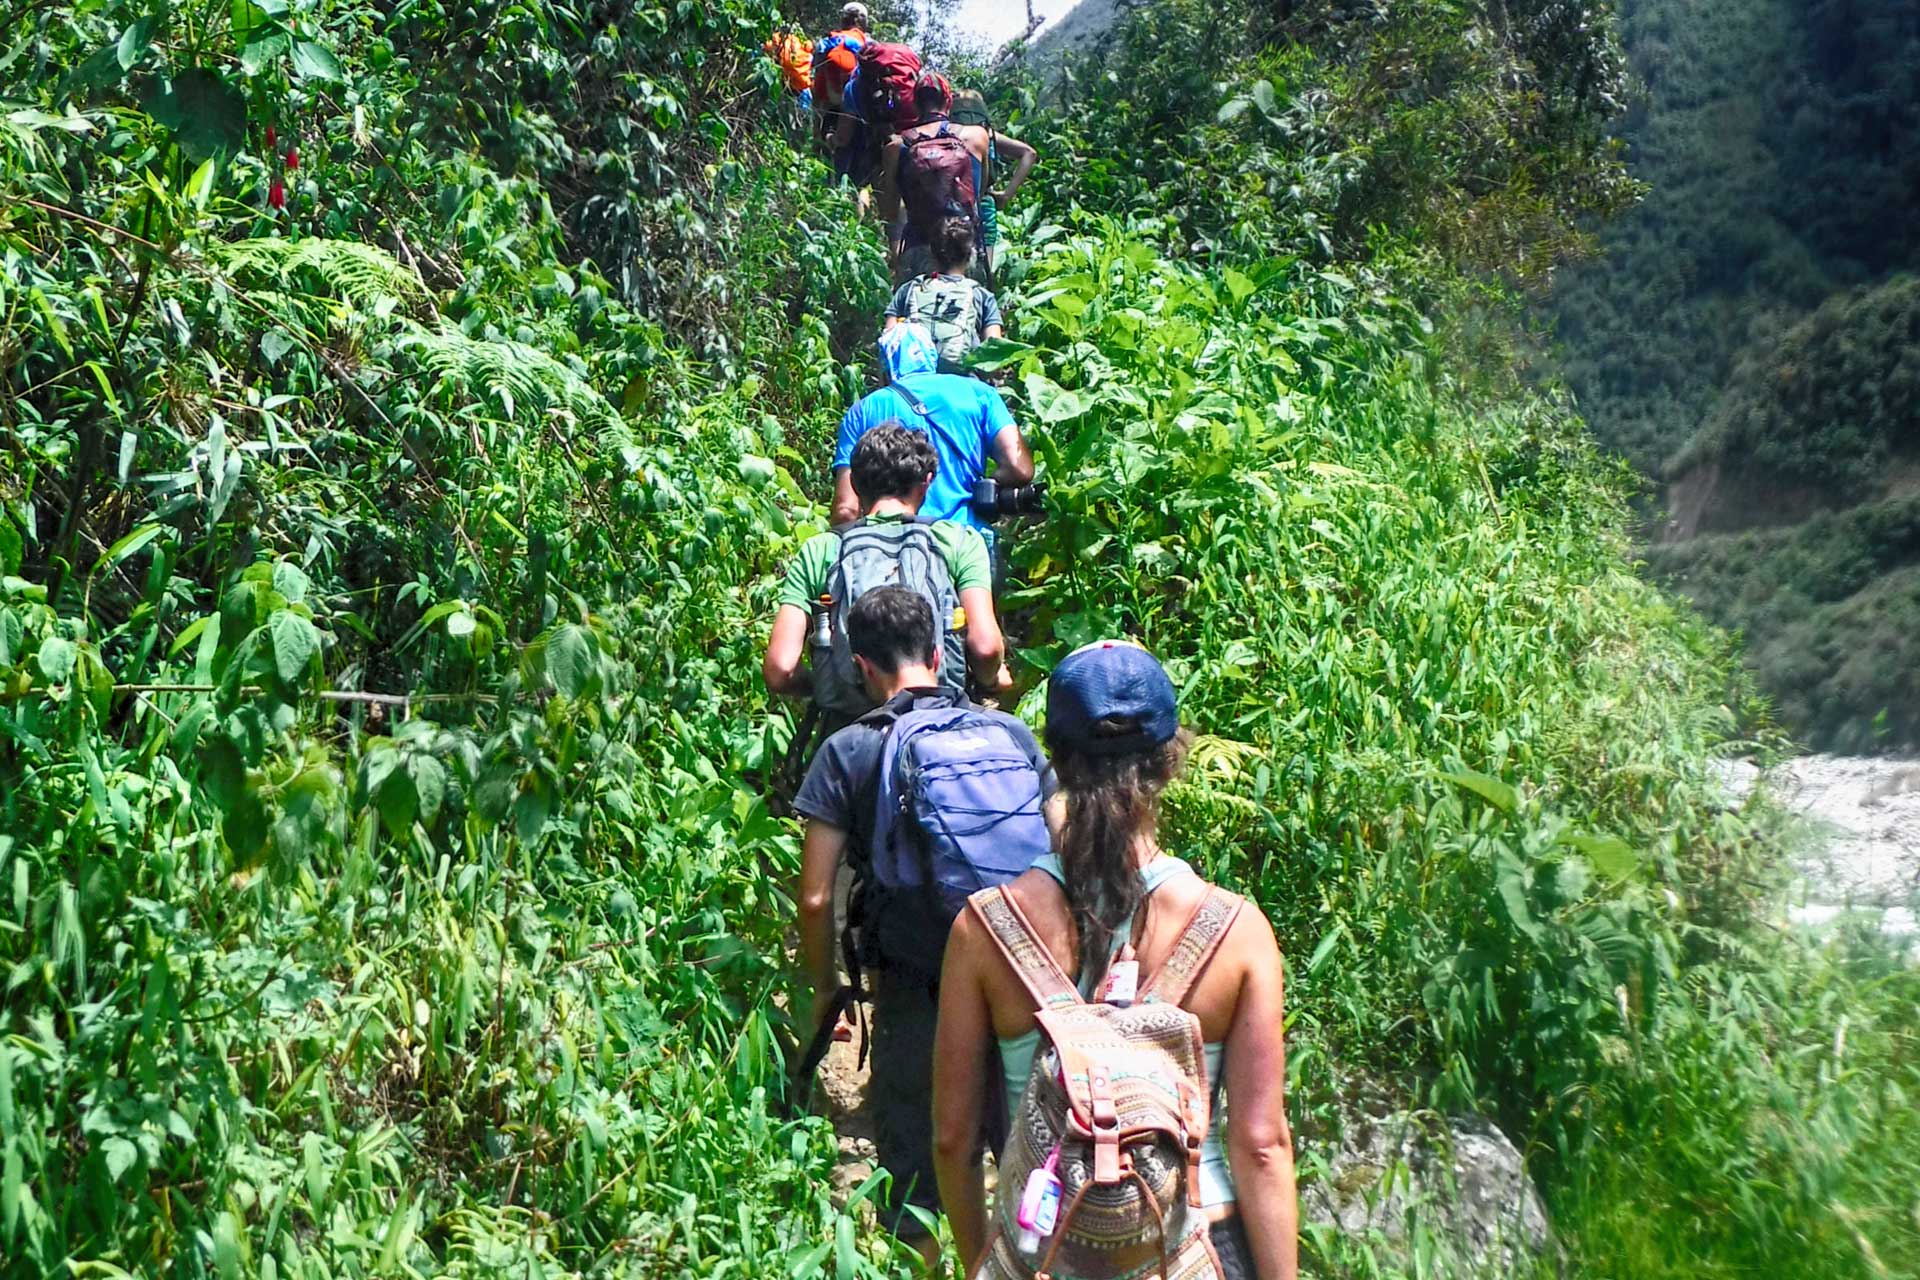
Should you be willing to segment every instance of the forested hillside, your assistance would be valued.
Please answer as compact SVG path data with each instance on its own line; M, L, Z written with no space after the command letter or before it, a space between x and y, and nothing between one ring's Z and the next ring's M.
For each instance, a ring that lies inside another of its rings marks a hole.
M863 386L886 283L878 232L828 180L759 46L788 16L767 3L101 2L8 8L0 149L0 1266L13 1275L870 1277L915 1271L832 1186L833 1134L790 1095L794 830L763 798L796 717L759 685L779 567L825 521L830 429ZM1524 390L1451 300L1486 297L1485 267L1540 274L1632 192L1605 131L1625 89L1606 15L1564 0L1370 5L1164 2L1129 17L1099 59L1056 89L1011 68L986 85L1002 123L1043 155L1009 225L1008 342L992 356L1053 489L1047 518L1014 533L1008 597L1025 712L1038 712L1052 663L1086 638L1125 632L1166 658L1200 741L1165 838L1268 911L1290 962L1289 1085L1306 1182L1327 1175L1320 1140L1356 1091L1499 1120L1527 1151L1572 1275L1908 1275L1920 1268L1917 976L1872 935L1813 942L1779 929L1780 828L1761 802L1727 812L1709 761L1771 739L1722 636L1631 571L1627 476L1559 405ZM1430 1275L1450 1268L1451 1240L1417 1215L1404 1244L1320 1228L1303 1241L1313 1275Z
M1565 275L1552 304L1567 378L1596 434L1664 487L1650 531L1653 567L1723 624L1743 629L1753 664L1788 725L1809 742L1854 751L1920 745L1920 698L1909 641L1920 621L1913 545L1871 531L1899 525L1915 462L1913 363L1920 349L1908 273L1920 258L1920 3L1783 0L1690 3L1632 0L1622 5L1623 36L1642 90L1622 128L1647 199L1601 232L1604 256ZM1837 572L1802 572L1809 561L1832 565Z

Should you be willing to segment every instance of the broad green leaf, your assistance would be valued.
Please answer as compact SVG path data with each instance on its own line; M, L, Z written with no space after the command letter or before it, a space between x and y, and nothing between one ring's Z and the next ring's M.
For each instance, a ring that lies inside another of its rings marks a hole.
M1268 79L1255 80L1251 88L1250 97L1263 114L1272 119L1276 114L1277 106L1274 87Z
M404 835L411 827L419 808L419 798L412 775L407 769L393 769L380 783L375 798L376 806L389 833L397 838Z
M458 639L473 635L477 626L476 615L464 608L458 608L446 617L446 631L449 637Z
M291 49L293 70L299 78L338 83L344 79L343 71L338 61L330 51L318 43L303 40L294 42Z
M985 372L995 372L1037 351L1032 345L1002 337L990 339L975 346L965 360L965 367Z
M170 130L184 151L196 160L221 152L235 152L244 145L246 133L246 103L243 95L215 71L194 66L169 79L158 79L149 84L141 99L141 106L158 122Z
M19 530L4 512L0 512L0 574L13 574L19 571L24 552L24 540Z
M1025 391L1038 419L1049 424L1067 421L1079 416L1087 410L1088 402L1082 392L1063 389L1044 374L1036 372L1028 374L1024 380Z
M431 826L437 817L444 799L447 787L447 771L438 759L428 755L416 753L408 757L407 766L418 801L419 817L423 824Z
M761 489L773 480L777 465L770 459L759 455L747 454L738 459L737 465L740 476L751 488Z
M281 609L269 617L267 627L276 671L284 682L293 683L304 674L320 647L319 634L311 622L288 609Z
M258 798L249 792L244 792L226 813L222 822L222 836L229 848L243 865L251 862L264 847L268 834L268 815Z
M1503 813L1512 814L1517 807L1518 797L1514 788L1499 779L1474 771L1445 772L1440 775L1443 779L1477 795Z
M212 733L205 740L198 754L200 769L199 778L216 804L224 810L231 809L244 797L246 785L246 767L241 753L230 737L223 733Z
M145 16L130 24L122 33L115 46L115 56L122 70L129 70L143 57L150 44L154 21L153 16Z
M1618 836L1601 834L1569 833L1561 836L1558 842L1577 849L1597 872L1610 879L1618 881L1632 878L1641 863L1639 854L1628 842Z
M271 573L271 585L291 603L303 602L311 586L311 580L304 570L292 561L283 559L274 562Z
M105 1164L111 1180L118 1183L129 1168L138 1162L139 1150L132 1141L120 1136L111 1136L106 1139L102 1146Z
M241 49L240 60L243 73L251 78L286 54L291 44L290 36L285 31L271 30L258 35Z
M48 681L58 683L66 680L74 668L78 654L77 648L72 642L57 636L49 636L41 641L36 657L38 667Z
M589 632L576 622L560 626L548 639L545 648L545 662L547 675L557 690L569 698L579 698L592 686L595 666L594 646Z

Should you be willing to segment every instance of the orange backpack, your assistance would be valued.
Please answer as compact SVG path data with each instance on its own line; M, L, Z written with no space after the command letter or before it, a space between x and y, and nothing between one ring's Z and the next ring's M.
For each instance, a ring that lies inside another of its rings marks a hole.
M786 32L774 36L766 41L763 47L779 66L789 91L797 93L809 90L813 82L811 47L804 37L794 32Z
M1163 1280L1218 1280L1223 1273L1200 1205L1200 1153L1210 1126L1210 1095L1199 1019L1180 1005L1230 930L1244 900L1211 886L1167 958L1131 1006L1087 1002L1061 970L1013 898L997 886L975 893L968 903L1036 1003L1041 1039L1026 1086L1012 1113L1012 1132L998 1162L998 1188L989 1247L974 1275L978 1280L1025 1280L1057 1273L1081 1277L1110 1277L1158 1264ZM1019 1191L1038 1170L1058 1177L1058 1215L1043 1235L1022 1229Z

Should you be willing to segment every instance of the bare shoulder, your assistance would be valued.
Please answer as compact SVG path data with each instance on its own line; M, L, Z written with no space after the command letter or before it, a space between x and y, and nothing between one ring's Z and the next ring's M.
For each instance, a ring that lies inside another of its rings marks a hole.
M1224 947L1233 957L1249 967L1280 964L1280 954L1276 936L1270 921L1257 902L1243 895L1241 909L1238 913L1224 943Z

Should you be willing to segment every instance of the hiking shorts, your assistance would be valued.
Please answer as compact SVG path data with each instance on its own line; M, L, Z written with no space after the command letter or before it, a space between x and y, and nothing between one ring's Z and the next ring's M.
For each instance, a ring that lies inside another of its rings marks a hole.
M1221 1265L1222 1280L1255 1280L1256 1272L1252 1259L1250 1246L1243 1219L1237 1215L1211 1224L1209 1231L1210 1239Z
M940 1210L932 1145L931 1075L937 1015L937 995L916 983L889 982L879 974L872 1009L872 1053L867 1102L878 1160L892 1173L892 1184L880 1209L882 1226L903 1240L921 1240L930 1232L908 1208L919 1208L937 1216Z
M879 1206L881 1226L903 1241L922 1240L930 1233L910 1208L936 1215L941 1211L933 1153L931 1076L938 1007L937 993L917 983L888 980L888 975L876 974L872 1011L872 1046L867 1108L879 1160L893 1175L886 1201ZM990 1144L997 1148L1004 1140L1007 1125L1002 1088L990 1089L976 1161ZM990 1083L1001 1080L998 1070L989 1073Z

